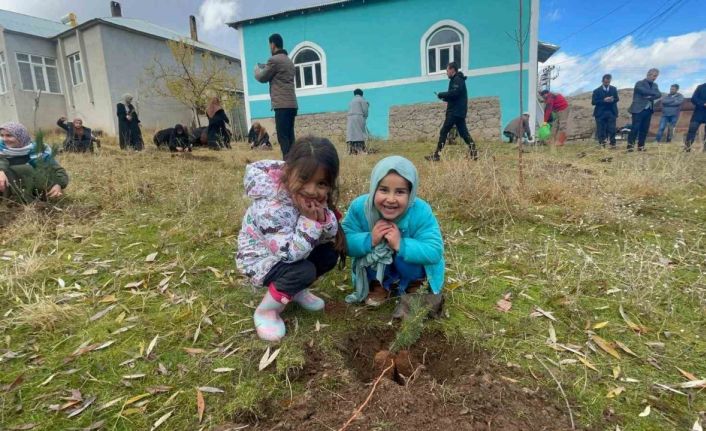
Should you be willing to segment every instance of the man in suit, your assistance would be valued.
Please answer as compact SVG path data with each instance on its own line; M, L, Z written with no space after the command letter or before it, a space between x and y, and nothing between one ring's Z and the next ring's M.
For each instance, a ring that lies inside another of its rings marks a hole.
M690 122L685 142L685 151L689 152L694 141L698 130L701 124L706 124L706 83L705 83L698 86L691 96L691 101L694 106L694 110ZM706 140L704 143L703 151L706 152Z
M631 131L628 137L628 144L627 148L628 152L632 152L637 138L638 151L645 151L645 142L654 110L654 102L662 97L661 93L655 81L659 74L659 69L653 68L648 71L646 78L637 82L634 87L633 100L629 110L632 115L632 126Z
M602 85L594 90L592 96L592 105L595 106L593 114L596 120L597 132L597 138L600 146L605 148L606 141L610 141L610 149L616 149L616 122L618 115L618 111L617 104L619 100L619 96L616 87L610 85L612 78L611 74L605 74L602 79Z

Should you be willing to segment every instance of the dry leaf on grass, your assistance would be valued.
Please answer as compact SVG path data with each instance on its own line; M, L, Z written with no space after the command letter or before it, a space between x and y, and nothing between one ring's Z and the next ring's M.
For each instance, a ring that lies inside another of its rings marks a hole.
M198 387L197 390L208 393L222 393L226 392L222 389L208 386L200 386L202 387Z
M203 395L201 391L197 389L196 393L197 397L197 408L199 419L199 423L201 423L203 418L203 416L205 409L205 401Z
M105 403L98 408L97 411L101 411L106 409L114 405L115 405L124 398L126 397L124 396L122 396Z
M621 316L630 329L631 329L636 332L641 333L645 333L647 332L647 328L641 325L639 325L631 321L628 317L623 308L621 303L619 307L619 312Z
M235 368L232 368L225 367L221 368L217 368L213 370L214 372L219 373L224 373L231 372L235 370Z
M597 372L599 372L599 371L593 364L583 357L582 356L578 356L579 361L580 361L587 367Z
M155 430L157 428L166 422L173 413L175 411L173 410L169 412L160 417L153 425L150 430L151 431Z
M106 421L105 420L101 420L96 422L95 422L90 425L87 427L82 429L82 431L95 431L101 429L104 425Z
M156 345L159 335L156 335L152 340L148 346L148 347L145 353L145 357L149 357L150 353L152 353L153 350Z
M139 281L127 283L124 287L127 288L135 288L139 287L144 284L144 280L139 280Z
M113 304L104 309L105 310L100 311L89 318L89 321L95 321L103 317L117 306Z
M699 380L695 375L682 369L678 367L676 367L679 372L686 378L691 381L698 380Z
M647 405L643 411L639 414L639 417L646 417L650 415L651 411L651 406L649 405Z
M553 312L546 311L538 307L535 307L535 311L530 314L530 317L545 317L553 321L557 321L557 319L553 316Z
M38 425L34 423L26 423L28 424L23 424L9 427L8 430L13 431L22 431L34 429L34 428Z
M698 417L692 427L691 431L703 431L703 428L700 422L701 422L699 418Z
M70 418L74 417L79 415L84 411L91 405L93 404L97 397L96 396L92 396L83 402L83 404L77 409L69 413L67 417Z
M158 252L154 252L146 256L145 261L146 262L154 262L158 254Z
M593 329L599 329L603 328L609 324L609 321L602 321L604 322L600 322L593 325Z
M619 386L609 391L606 396L608 398L614 398L621 394L621 393L625 391L625 387Z
M270 347L267 347L267 348L259 363L259 371L261 371L268 367L276 358L280 352L280 348L276 349L270 356Z
M550 321L549 326L549 337L548 342L552 344L556 344L557 343L557 339L556 332L553 326Z
M604 351L617 359L621 359L620 354L612 346L609 342L602 338L596 335L591 335L591 340L599 346Z
M152 394L148 393L145 393L138 395L131 398L125 401L124 406L126 406L132 404L145 398L150 396Z
M510 293L506 293L501 299L496 302L496 310L500 311L501 312L509 312L512 307L511 296L513 295Z
M194 355L201 354L205 353L205 350L200 348L194 348L184 347L183 350L190 355Z
M624 344L621 342L617 340L615 340L616 345L622 350L626 353L635 357L637 357L639 356L635 353Z
M694 380L682 383L678 385L677 386L677 387L685 389L698 388L706 388L706 379L703 379L699 380Z

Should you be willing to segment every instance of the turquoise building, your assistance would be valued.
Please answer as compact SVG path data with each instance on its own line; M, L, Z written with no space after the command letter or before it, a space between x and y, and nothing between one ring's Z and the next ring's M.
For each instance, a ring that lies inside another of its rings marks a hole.
M229 25L240 32L240 50L248 126L254 121L273 117L267 85L254 80L253 68L258 63L265 63L269 57L268 37L274 32L283 35L285 48L295 63L299 115L346 111L354 89L361 88L371 106L368 128L373 135L388 138L389 107L439 101L433 92L444 91L449 83L444 68L449 61L456 61L468 77L467 85L470 98L494 96L499 98L503 125L519 115L519 48L515 37L519 32L527 39L522 51L524 108L534 120L539 107L536 100L538 63L544 62L558 47L538 42L539 0L523 0L522 28L519 24L519 0L333 0L316 6L281 11L267 16L245 16Z

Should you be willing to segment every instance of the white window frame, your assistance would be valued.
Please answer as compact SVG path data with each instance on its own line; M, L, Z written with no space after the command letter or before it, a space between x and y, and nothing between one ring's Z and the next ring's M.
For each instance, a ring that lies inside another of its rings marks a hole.
M71 76L71 82L74 87L83 84L85 81L85 79L80 52L75 52L67 57L69 65L69 72ZM80 74L80 80L77 78Z
M296 89L296 77L295 80L295 87L296 91L305 91L327 87L327 64L325 52L319 45L309 41L298 43L291 51L290 58L294 61L295 57L303 50L308 49L314 51L319 57L319 61L315 61L303 63L295 64L295 73L299 73L302 86ZM304 68L311 67L314 80L314 85L304 85ZM315 65L320 63L321 71L321 84L316 84L316 74Z
M25 89L21 83L22 90L36 92L39 88L37 85L37 77L35 71L35 66L41 66L42 70L42 76L45 90L42 91L52 94L62 94L61 79L59 72L58 64L56 58L37 55L33 54L16 52L16 60L18 64L18 71L21 79L21 71L19 68L20 63L24 63L29 65L32 78L33 89ZM57 78L58 92L53 92L50 88L47 69L52 68L56 70ZM37 57L42 59L42 63L36 63L32 61L32 57ZM47 65L46 59L54 60L55 64L53 65ZM28 60L21 60L18 56L23 55L28 56Z
M0 94L6 94L9 90L9 86L7 68L7 62L4 51L0 51Z
M459 70L468 72L470 63L470 47L469 42L470 40L469 33L465 26L453 20L442 20L433 24L422 36L420 40L420 54L421 76L432 76L444 74L446 69L446 65L440 65L443 67L438 68L440 61L440 49L449 48L450 53L449 57L450 61L454 61L454 56L453 47L459 43L455 43L435 46L437 67L437 72L429 72L428 61L429 42L436 33L444 29L449 29L454 31L459 34L460 39L462 59L459 65Z

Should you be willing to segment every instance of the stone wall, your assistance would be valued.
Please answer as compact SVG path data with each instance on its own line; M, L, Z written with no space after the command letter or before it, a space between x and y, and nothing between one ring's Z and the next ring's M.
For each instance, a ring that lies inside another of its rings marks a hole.
M295 134L297 137L306 135L321 136L333 140L338 140L345 141L347 121L347 112L334 112L328 113L297 115L295 123Z
M393 140L419 140L434 141L438 139L439 130L445 119L446 103L429 103L395 106L391 107L389 115L389 138ZM494 97L470 99L468 104L469 108L467 123L472 137L477 141L490 140L500 140L501 115L499 98Z

